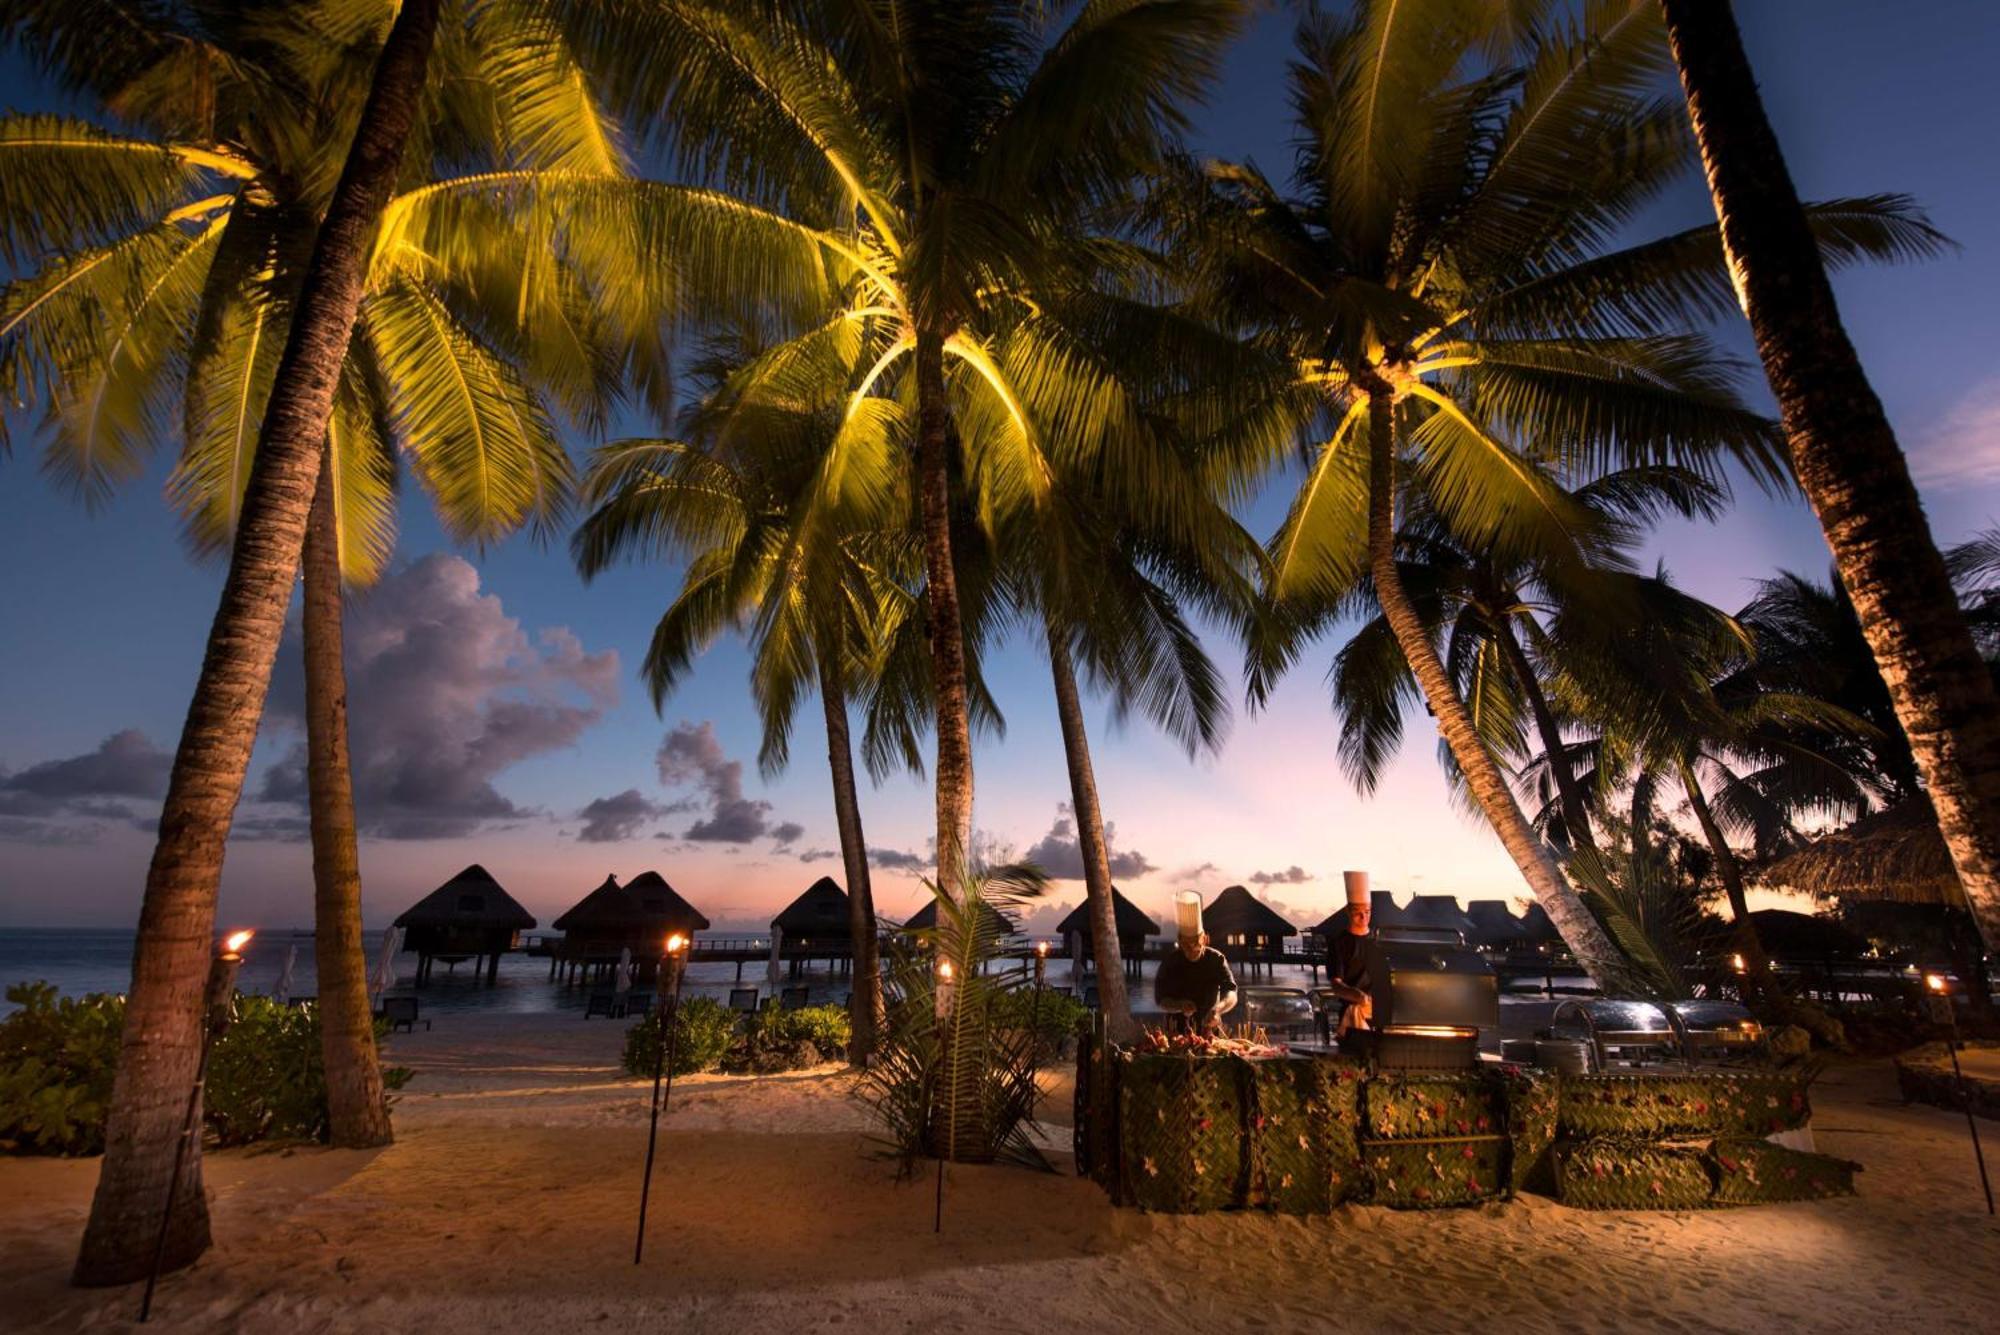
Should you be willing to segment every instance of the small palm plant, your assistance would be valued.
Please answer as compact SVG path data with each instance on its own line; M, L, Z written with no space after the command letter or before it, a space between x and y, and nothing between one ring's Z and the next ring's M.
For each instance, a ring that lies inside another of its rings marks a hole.
M1017 1010L1004 1000L1024 983L1016 970L987 974L984 966L996 957L1007 928L1003 915L1042 893L1046 878L1032 866L1010 866L971 871L953 893L927 881L937 906L936 926L893 950L888 973L891 994L887 1025L876 1059L855 1095L873 1111L907 1170L922 1156L961 1162L989 1162L1002 1159L1048 1168L1034 1137L1040 1036L1009 1022Z

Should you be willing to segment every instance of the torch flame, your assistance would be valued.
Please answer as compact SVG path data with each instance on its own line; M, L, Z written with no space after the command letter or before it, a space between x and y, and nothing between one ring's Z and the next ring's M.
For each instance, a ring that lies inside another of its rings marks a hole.
M666 949L669 954L677 954L686 947L688 943L687 938L678 932L669 936L666 941Z
M953 967L950 961L944 960L939 963L938 968L938 972L941 979L948 981L953 977Z
M1946 992L1946 979L1939 973L1927 973L1925 977L1926 986L1933 992L1940 993Z
M1731 966L1734 971L1740 973L1746 972L1746 964L1743 956L1739 953L1730 956Z
M224 941L225 952L231 954L238 953L253 936L255 932L248 930L243 930L230 934Z
M1037 955L1041 957L1046 957L1049 951L1049 945L1046 941L1036 942L1035 950Z

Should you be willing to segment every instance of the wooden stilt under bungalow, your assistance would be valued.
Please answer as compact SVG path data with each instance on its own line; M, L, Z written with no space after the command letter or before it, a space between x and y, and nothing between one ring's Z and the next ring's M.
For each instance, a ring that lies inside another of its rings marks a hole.
M1203 911L1203 925L1210 938L1210 944L1253 976L1261 967L1267 974L1271 966L1264 957L1274 957L1282 953L1285 939L1297 933L1297 928L1252 894L1241 884L1224 889Z
M1114 885L1112 895L1119 950L1128 977L1137 981L1149 938L1160 935L1162 927L1125 898ZM1095 937L1087 899L1058 924L1057 933L1063 940L1065 952L1075 957L1080 941L1087 968L1095 968Z
M537 920L515 901L483 867L473 863L395 919L395 926L405 929L404 949L418 954L415 986L428 984L435 961L444 960L449 968L466 959L475 960L475 973L482 971L487 986L495 985L500 955L518 948L522 931L535 927Z

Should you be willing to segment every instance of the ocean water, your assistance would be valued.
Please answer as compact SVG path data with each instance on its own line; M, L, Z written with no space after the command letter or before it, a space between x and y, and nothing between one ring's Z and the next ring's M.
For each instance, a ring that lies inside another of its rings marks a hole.
M54 984L61 994L122 993L129 988L134 938L131 930L0 928L0 987L37 979ZM502 957L496 986L488 988L477 982L469 960L453 972L439 965L425 989L412 987L417 957L406 952L398 956L398 981L390 993L418 995L423 1013L582 1013L592 989L549 982L549 960L516 952ZM275 992L288 952L293 952L290 996L311 996L317 992L312 933L305 931L264 930L248 946L237 984L245 992L269 995ZM732 986L757 986L763 997L773 996L763 963L746 963L740 972L730 963L697 962L688 966L683 993L725 1000ZM1504 995L1502 1030L1509 1035L1531 1032L1555 1005L1537 992ZM844 1004L850 990L849 979L820 970L801 977L813 1004ZM1307 988L1314 980L1303 967L1277 966L1267 975L1241 982ZM1052 954L1045 979L1050 987L1065 988L1074 984L1073 961ZM1151 964L1146 965L1146 981L1134 991L1135 1009L1149 1008ZM369 932L371 971L381 933ZM17 1009L13 1003L0 1001L0 1016ZM1482 1044L1497 1049L1498 1034Z

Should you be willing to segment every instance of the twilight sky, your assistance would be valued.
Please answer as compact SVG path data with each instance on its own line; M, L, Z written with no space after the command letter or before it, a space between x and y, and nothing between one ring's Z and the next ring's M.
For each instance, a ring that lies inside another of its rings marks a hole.
M562 551L519 540L485 553L453 550L413 486L403 493L398 567L350 610L350 679L368 925L380 925L469 861L483 862L544 924L603 878L657 868L721 927L755 924L838 861L817 713L802 712L788 773L763 780L741 644L719 644L657 718L634 675L654 620L678 583L678 571L627 567L584 587ZM1738 15L1795 177L1808 199L1891 190L1914 194L1963 250L1927 265L1848 273L1836 280L1848 328L1913 460L1940 542L2000 522L2000 386L1990 314L2000 290L2000 195L1988 83L2000 58L2000 10L1982 0L1924 0L1915 8L1866 0L1739 0ZM22 422L0 481L0 926L128 926L135 922L158 802L220 585L221 566L188 558L160 493L166 462L91 515L37 473L37 444ZM1393 892L1513 897L1523 888L1493 836L1448 800L1426 719L1413 719L1404 753L1371 800L1353 793L1334 765L1336 726L1320 679L1336 646L1324 644L1255 717L1239 712L1223 753L1192 762L1139 721L1118 730L1093 706L1093 746L1120 886L1159 917L1173 890L1247 882L1304 925L1339 898L1339 870L1360 866ZM991 675L1009 730L977 742L978 828L997 846L1038 860L1059 877L1047 914L1082 898L1046 662L1019 642L992 659ZM311 883L303 826L299 677L294 640L283 655L224 873L222 919L278 926L310 923ZM1684 587L1732 609L1779 566L1823 576L1828 560L1815 522L1799 501L1744 492L1723 524L1671 526L1654 545ZM1274 13L1238 46L1214 103L1199 115L1202 151L1257 160L1275 175L1289 165L1283 73L1291 22ZM879 908L896 917L918 906L932 815L927 788L906 778L863 793ZM1649 234L1703 221L1709 204L1694 174L1637 227ZM45 91L10 57L0 60L0 102L26 109L48 105ZM1281 507L1273 490L1247 516L1268 534ZM1240 655L1218 638L1210 648L1232 673ZM1747 334L1733 325L1722 334L1748 358Z

